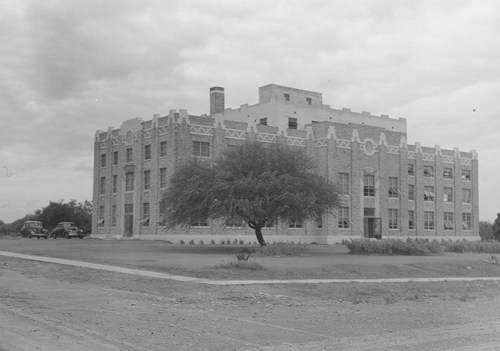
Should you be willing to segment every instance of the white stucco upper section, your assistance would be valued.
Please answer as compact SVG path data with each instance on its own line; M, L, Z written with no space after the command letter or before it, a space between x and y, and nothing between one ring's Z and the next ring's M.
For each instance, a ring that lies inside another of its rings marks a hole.
M371 115L369 112L354 112L349 109L333 109L328 105L323 105L321 93L292 88L271 84L259 88L259 103L254 105L243 105L236 109L224 109L224 119L258 124L262 118L267 118L267 125L276 126L283 130L288 128L289 118L297 118L297 129L304 130L306 125L316 122L329 121L348 124L349 123L379 127L391 131L403 133L407 133L406 120L405 118L394 119L384 115L380 116Z

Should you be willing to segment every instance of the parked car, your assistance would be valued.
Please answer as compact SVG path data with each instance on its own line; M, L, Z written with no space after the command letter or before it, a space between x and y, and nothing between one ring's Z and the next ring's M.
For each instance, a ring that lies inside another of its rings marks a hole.
M79 237L77 238L83 239L83 236L84 238L86 234L84 234L82 230L78 228L74 222L59 222L55 228L51 231L49 235L50 237L55 239L60 238L64 238L68 239L73 238Z
M44 228L42 222L38 221L25 221L20 231L21 236L30 238L34 237L47 239L48 235L48 230Z

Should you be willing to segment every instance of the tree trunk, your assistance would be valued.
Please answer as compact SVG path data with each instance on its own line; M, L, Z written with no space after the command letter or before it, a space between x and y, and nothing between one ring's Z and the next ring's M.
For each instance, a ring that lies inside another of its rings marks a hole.
M262 227L257 225L254 228L256 237L261 247L267 246L267 244L264 239L261 231Z

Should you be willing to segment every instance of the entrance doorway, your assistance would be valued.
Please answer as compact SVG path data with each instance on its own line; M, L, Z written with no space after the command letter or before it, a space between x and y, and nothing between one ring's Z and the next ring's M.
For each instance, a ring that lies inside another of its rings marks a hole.
M381 218L371 217L364 217L364 236L367 238L375 238L380 239L382 238L381 227Z
M127 237L132 237L133 233L133 204L125 204L124 217L124 236Z

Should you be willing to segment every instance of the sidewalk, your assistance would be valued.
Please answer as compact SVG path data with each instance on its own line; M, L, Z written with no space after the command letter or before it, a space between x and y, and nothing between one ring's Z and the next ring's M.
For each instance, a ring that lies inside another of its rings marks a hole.
M22 254L4 251L0 251L1 256L24 259L28 260L72 266L135 275L143 276L153 278L212 285L240 285L263 284L304 284L361 283L396 283L419 282L449 282L482 281L500 281L500 277L440 277L418 278L394 278L372 279L305 279L283 280L219 280L205 279L185 276L173 275L158 272L143 270L79 261L48 257Z

